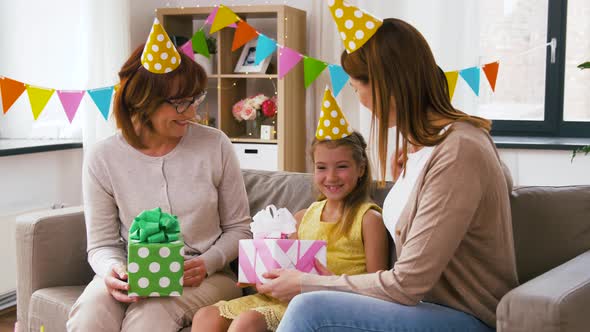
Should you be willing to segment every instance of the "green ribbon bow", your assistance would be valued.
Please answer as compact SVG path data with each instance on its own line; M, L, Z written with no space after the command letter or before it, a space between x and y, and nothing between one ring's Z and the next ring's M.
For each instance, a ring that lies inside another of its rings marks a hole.
M154 243L169 243L180 239L180 227L176 216L164 212L163 213L159 207L154 209L141 212L134 220L129 232L129 238L132 240L137 240L141 242Z

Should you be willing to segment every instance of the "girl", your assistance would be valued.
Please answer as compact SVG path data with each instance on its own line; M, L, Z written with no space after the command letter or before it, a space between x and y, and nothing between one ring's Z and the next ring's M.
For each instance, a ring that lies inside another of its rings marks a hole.
M371 202L369 195L371 176L366 151L366 143L360 134L354 132L349 136L334 140L320 140L316 138L312 143L311 156L314 163L314 185L320 191L319 199L308 208L294 214L297 221L297 237L301 239L326 240L328 268L334 273L354 275L388 269L388 242L387 235L378 206ZM194 318L192 331L275 331L288 304L261 293L228 301L221 301L214 305L199 310ZM323 271L322 267L316 266L319 270Z

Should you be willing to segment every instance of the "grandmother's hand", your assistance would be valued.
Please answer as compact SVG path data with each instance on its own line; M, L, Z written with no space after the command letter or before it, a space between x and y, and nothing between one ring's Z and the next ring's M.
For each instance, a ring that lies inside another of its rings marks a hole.
M289 270L278 269L262 274L263 277L271 280L264 284L258 284L257 287L258 292L271 296L284 302L287 302L297 295L301 293L301 280L304 273L297 270Z
M123 264L114 264L111 269L110 273L104 277L104 281L107 288L109 294L119 302L128 303L137 302L139 299L139 297L129 297L127 293L129 286L127 282L128 276L126 268Z
M207 273L204 261L200 257L196 257L185 261L184 264L183 285L186 287L198 287L203 281L206 277Z

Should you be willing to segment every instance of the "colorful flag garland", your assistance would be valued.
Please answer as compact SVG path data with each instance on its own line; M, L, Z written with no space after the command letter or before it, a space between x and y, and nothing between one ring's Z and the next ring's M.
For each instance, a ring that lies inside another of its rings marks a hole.
M204 25L210 25L210 34L227 27L236 28L231 51L235 51L257 36L258 40L255 63L258 64L278 50L278 78L281 79L291 71L303 58L304 72L304 84L307 89L327 67L335 96L337 96L350 78L340 65L327 63L300 53L290 48L277 43L248 24L226 6L220 5L215 7L205 21ZM56 91L68 120L72 122L84 95L88 93L104 119L108 119L113 93L117 89L116 85L81 91L61 90L33 86L7 77L0 76L0 93L4 115L25 90L28 94L34 119L37 119L50 99ZM475 94L479 96L480 78L482 69L491 88L494 93L499 67L499 61L488 63L481 67L471 67L454 71L445 72L449 88L449 98L453 98L457 82L459 76L466 82ZM178 48L192 58L193 52L209 57L208 48L202 26L192 37L188 42Z

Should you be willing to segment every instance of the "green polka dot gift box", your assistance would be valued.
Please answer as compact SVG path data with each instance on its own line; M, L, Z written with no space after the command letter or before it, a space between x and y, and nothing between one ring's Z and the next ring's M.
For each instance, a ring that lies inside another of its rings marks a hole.
M143 296L147 297L176 296L182 295L183 287L184 260L182 250L184 245L180 232L180 227L176 216L162 212L160 208L144 211L135 218L129 232L128 255L128 270L129 296Z

